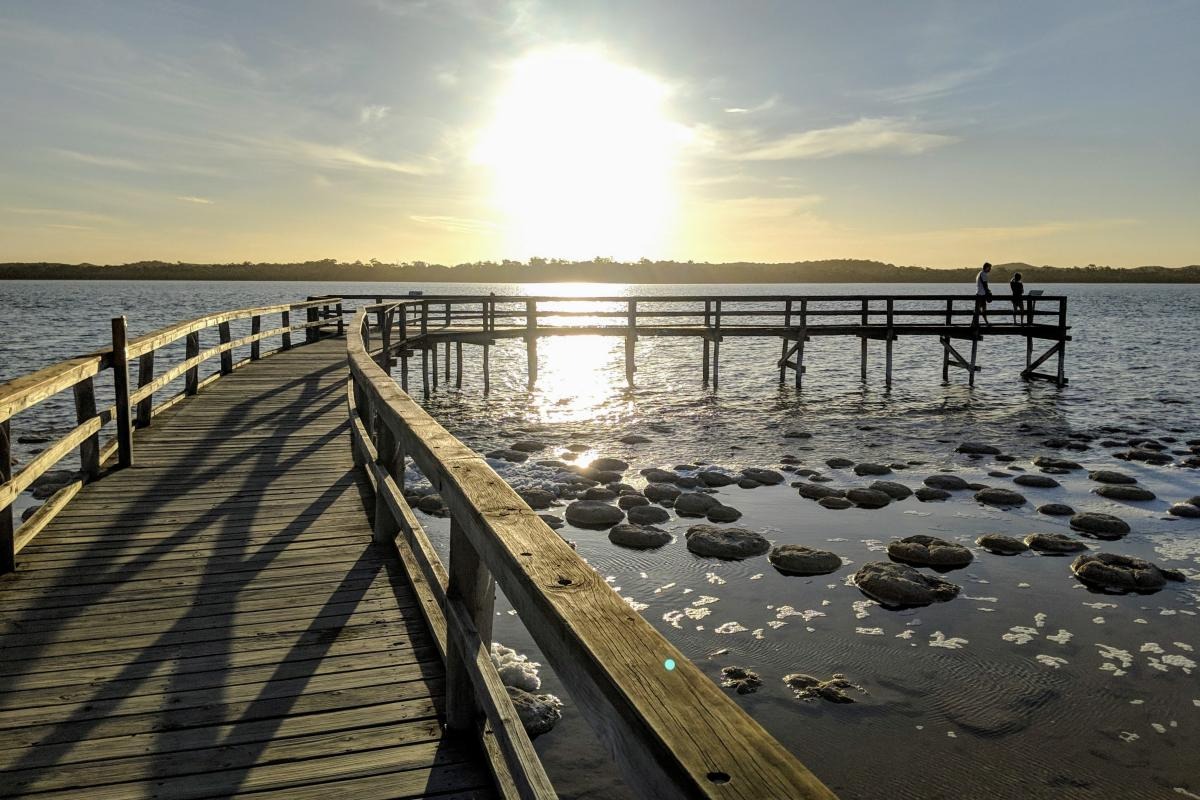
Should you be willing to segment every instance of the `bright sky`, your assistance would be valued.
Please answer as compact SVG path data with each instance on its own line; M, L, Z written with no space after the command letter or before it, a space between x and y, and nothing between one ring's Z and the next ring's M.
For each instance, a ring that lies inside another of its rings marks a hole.
M1198 2L818 2L378 0L324 2L4 1L0 15L0 261L283 261L325 258L449 263L531 257L777 261L854 257L938 267L1019 260L1039 264L1183 265L1200 262L1200 10Z

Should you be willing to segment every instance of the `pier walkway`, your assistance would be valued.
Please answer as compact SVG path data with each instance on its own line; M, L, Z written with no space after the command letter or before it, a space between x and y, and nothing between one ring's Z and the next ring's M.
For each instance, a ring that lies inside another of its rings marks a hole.
M567 711L587 721L633 793L646 798L832 798L833 794L708 676L644 620L475 453L443 429L386 372L392 353L422 346L422 338L395 338L370 322L414 313L407 301L361 307L349 318L339 297L217 313L128 339L125 317L113 318L111 348L72 358L0 385L0 797L9 798L347 800L395 798L552 798L556 794L512 700L489 656L496 591L502 592L569 693ZM437 487L451 515L446 566L403 496L410 462ZM22 430L46 430L23 412L73 395L75 425L13 470L12 445ZM15 514L31 489L43 503Z

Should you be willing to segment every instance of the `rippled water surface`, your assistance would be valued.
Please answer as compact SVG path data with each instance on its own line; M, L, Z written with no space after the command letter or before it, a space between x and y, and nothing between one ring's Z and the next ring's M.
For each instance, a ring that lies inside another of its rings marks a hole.
M1031 502L1011 512L985 508L962 492L946 503L896 502L882 510L827 511L787 487L721 488L717 497L744 513L740 523L778 543L801 543L833 550L847 563L837 573L813 578L782 576L763 558L734 562L694 557L682 544L689 521L674 518L664 526L678 538L658 551L631 551L611 545L603 532L562 529L581 554L656 626L717 681L723 666L740 665L760 673L763 688L734 699L845 797L1200 797L1200 522L1166 516L1169 504L1200 494L1200 472L1119 461L1099 442L1145 435L1182 442L1199 437L1200 350L1194 340L1200 316L1200 286L1039 286L1069 296L1073 341L1067 346L1067 389L1020 381L1024 342L997 337L981 343L978 384L970 390L961 371L942 384L938 344L932 338L902 338L896 343L894 388L883 390L882 343L872 342L868 382L858 379L858 342L834 337L809 344L804 391L778 384L779 341L725 339L719 390L701 386L698 340L645 338L638 342L636 386L626 387L621 338L547 338L539 344L539 383L526 387L524 344L508 340L491 349L492 392L483 396L480 348L466 346L462 390L442 386L425 402L430 412L469 444L485 452L530 437L547 443L541 458L557 458L567 443L590 445L582 460L602 455L629 461L628 482L641 487L640 468L709 462L735 471L745 466L779 467L782 455L794 455L844 488L874 481L824 465L831 455L892 464L919 462L889 477L914 487L939 468L997 487L1012 483L988 472L1038 472L1030 460L1046 453L1135 474L1159 499L1125 504L1096 497L1085 470L1060 477L1058 489L1021 489ZM13 282L0 285L10 321L0 332L0 381L105 343L112 313L126 313L135 334L206 311L291 300L308 294L398 292L409 286L252 283L95 283ZM1085 589L1070 575L1068 557L989 555L972 544L981 533L1069 532L1064 519L1037 514L1036 506L1049 500L1119 515L1134 529L1122 542L1089 542L1094 549L1140 556L1186 572L1193 579L1151 595L1103 595ZM893 612L868 601L846 580L862 563L888 559L882 548L894 537L924 532L973 546L975 562L943 576L963 587L959 598L937 606ZM624 792L563 686L543 668L544 689L563 696L568 706L561 726L536 742L564 796L620 796ZM962 292L965 286L684 286L680 287L423 286L427 292L570 294L814 294ZM864 689L850 705L796 700L780 679L791 672L844 675ZM70 407L61 402L15 420L14 429L60 432L70 426ZM531 639L500 599L495 638L539 659ZM530 464L495 466L514 486L554 485L556 470ZM972 459L952 452L966 439L992 443L1017 460ZM1049 437L1096 433L1087 450L1059 452L1043 444ZM444 544L446 521L428 517L431 533ZM651 442L624 446L619 437L643 433ZM783 437L794 428L812 433L810 440Z

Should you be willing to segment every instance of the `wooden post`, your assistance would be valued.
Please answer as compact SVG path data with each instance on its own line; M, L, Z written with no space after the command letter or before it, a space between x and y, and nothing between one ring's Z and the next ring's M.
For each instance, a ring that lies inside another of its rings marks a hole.
M536 382L538 368L537 359L537 313L535 300L526 300L526 324L527 366L528 384L531 388Z
M138 387L142 388L152 381L154 376L154 351L152 350L139 357L138 378ZM144 428L149 426L151 422L153 405L153 393L150 394L138 402L136 410L136 420L135 424L137 428Z
M426 339L428 332L428 325L429 307L427 301L422 301L420 307L421 318L420 319L420 328L422 355L422 373L423 397L428 398L430 393L429 374L429 346Z
M198 392L199 376L199 365L195 365L187 369L185 375L185 394L190 395L194 395ZM185 342L185 359L189 360L198 357L200 350L199 331L187 334Z
M779 366L779 383L783 384L785 380L787 364L786 365L789 347L789 340L785 334L782 344L781 356ZM791 327L792 306L793 301L790 298L786 300L784 315L784 328L787 329Z
M975 380L976 365L979 336L977 332L973 332L971 347L971 352L969 368L969 386L974 386Z
M635 362L636 320L637 315L636 306L636 300L629 300L627 304L627 329L625 339L625 370L628 385L633 386L634 374L636 369Z
M891 297L886 300L887 313L887 317L885 371L885 390L890 391L892 384L893 339L894 309L894 301Z
M393 516L384 496L385 488L381 485L376 493L374 514L373 537L375 541L384 544L390 543L400 531L399 523ZM395 456L396 440L391 430L380 416L376 415L373 427L376 433L377 463L390 474L390 469Z
M860 344L861 349L860 366L860 375L861 381L865 383L867 380L867 364L868 344L865 329L869 322L868 300L863 299L861 303L861 324L864 329Z
M281 314L281 326L285 329L282 336L281 350L286 351L291 349L290 316L290 310L284 310Z
M251 361L258 361L261 357L261 339L255 339L251 344ZM254 315L251 319L251 335L256 336L261 333L261 315Z
M483 346L483 392L485 397L489 395L490 391L490 346L486 342ZM484 302L484 323L486 330L490 332L494 331L495 321L495 300L488 300Z
M802 388L802 380L805 368L804 365L804 353L807 336L807 299L801 299L801 324L799 332L799 336L798 345L796 353L795 388L798 390Z
M402 305L398 307L399 315L399 329L401 376L401 387L406 393L408 390L408 341L407 327L408 305Z
M96 408L94 380L91 376L74 385L73 390L75 404L77 424L81 424L96 416ZM98 431L81 443L79 449L81 471L90 479L96 478L100 470L100 436Z
M381 328L381 336L382 344L380 354L377 362L381 368L390 376L391 364L391 330L393 323L393 319L394 309L389 309L383 318L383 324Z
M306 309L306 320L309 324L305 329L305 339L306 343L312 343L318 340L319 334L318 330L312 323L318 322L318 310L316 306L308 306Z
M14 518L12 504L10 503L0 510L0 575L15 571L16 565L15 559ZM0 485L12 480L11 432L10 420L7 419L0 423Z
M445 343L444 362L444 379L447 384L449 384L451 376L451 343L448 339Z
M702 380L704 386L709 385L710 375L710 353L711 343L710 338L711 316L711 300L705 300L704 323L705 330L703 341Z
M382 328L384 321L384 309L382 308L383 298L381 297L376 297L375 299L377 323L377 327Z
M450 551L448 573L447 600L460 602L478 630L480 640L485 643L491 643L494 608L495 585L492 577L457 521L452 518L450 529ZM457 643L457 637L449 636L447 644L445 689L446 693L446 725L449 730L464 732L474 731L479 712L469 671L466 666L466 656Z
M943 364L942 369L943 379L943 383L948 382L949 378L950 352L950 333L949 328L953 326L953 298L947 298L946 303L946 322L947 330L941 339L943 346Z
M344 334L344 327L343 306L342 302L338 302L335 307L337 315L337 334L340 336Z
M1059 344L1057 358L1057 385L1060 389L1066 385L1065 374L1065 351L1067 336L1066 332L1067 312L1067 302L1065 296L1059 299L1058 333L1059 337Z
M428 344L428 348L431 354L431 366L432 386L435 391L438 388L439 382L438 347L436 342Z
M463 373L463 345L462 341L456 341L456 364L455 389L462 389Z
M712 367L712 385L714 389L718 387L719 383L719 360L721 337L720 329L721 323L721 314L722 300L715 300L714 323L715 321L714 333Z
M130 409L130 395L127 347L127 322L124 316L112 318L112 352L116 405L116 428L118 447L118 466L129 467L133 462L132 439L132 429Z
M233 354L232 349L226 349L221 352L220 357L220 374L225 375L230 374L233 370ZM231 341L230 323L226 322L218 323L219 342L223 345L228 345Z

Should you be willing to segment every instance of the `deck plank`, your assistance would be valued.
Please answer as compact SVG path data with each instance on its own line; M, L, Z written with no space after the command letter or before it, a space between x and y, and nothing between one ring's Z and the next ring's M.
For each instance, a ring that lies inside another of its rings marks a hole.
M0 579L0 797L178 798L227 797L492 797L494 788L475 743L446 737L443 725L444 668L403 568L372 542L368 511L369 492L353 465L345 407L345 349L343 340L326 339L239 369L174 407L135 437L135 464L86 486L22 553L17 571Z

